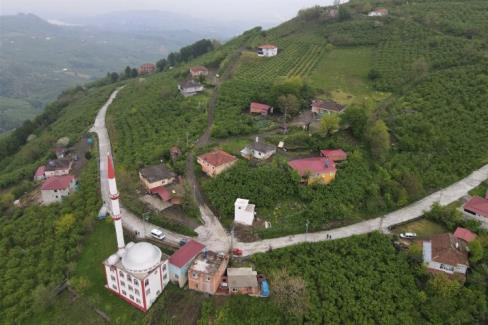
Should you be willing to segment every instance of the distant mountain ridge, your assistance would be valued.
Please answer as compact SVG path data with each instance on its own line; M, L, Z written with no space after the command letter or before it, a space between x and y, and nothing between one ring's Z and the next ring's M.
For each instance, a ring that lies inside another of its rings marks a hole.
M146 62L155 62L172 51L205 37L223 35L216 33L213 27L205 27L203 22L183 24L178 25L178 19L183 19L182 15L168 22L166 29L163 23L158 25L156 16L152 19L143 19L140 15L131 20L129 15L124 19L117 15L96 18L92 21L79 22L63 21L67 25L53 24L33 14L18 14L7 16L0 16L0 45L2 49L0 53L0 132L16 127L25 119L36 115L46 103L54 99L62 90L103 76L108 72L121 71L127 66L137 66ZM140 19L144 21L139 24L135 23ZM80 24L75 26L68 24Z

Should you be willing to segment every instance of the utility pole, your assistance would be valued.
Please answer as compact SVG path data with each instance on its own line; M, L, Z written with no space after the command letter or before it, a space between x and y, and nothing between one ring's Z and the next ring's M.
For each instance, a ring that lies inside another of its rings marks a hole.
M150 217L149 212L144 212L142 216L143 216L144 224L144 238L145 238L147 233L146 226L147 223Z
M308 231L309 225L309 221L307 218L306 222L305 227L306 225L306 232L305 237L306 235L306 241L308 241Z

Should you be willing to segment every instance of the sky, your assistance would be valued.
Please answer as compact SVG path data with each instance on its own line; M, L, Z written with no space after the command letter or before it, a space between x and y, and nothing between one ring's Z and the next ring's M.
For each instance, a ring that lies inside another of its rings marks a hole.
M51 0L50 0L0 0L0 11L2 15L13 14L20 12L36 14L46 19L58 19L73 16L91 16L114 11L139 10L162 10L209 19L216 19L220 21L237 20L255 23L266 22L282 22L296 15L298 10L318 4L323 6L331 4L333 0Z

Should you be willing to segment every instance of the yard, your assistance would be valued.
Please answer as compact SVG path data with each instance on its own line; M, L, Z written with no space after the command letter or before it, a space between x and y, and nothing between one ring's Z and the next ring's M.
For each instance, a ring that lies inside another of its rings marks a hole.
M431 236L447 232L447 229L441 225L429 220L425 219L419 219L396 227L392 229L392 232L397 235L406 232L413 232L417 234L417 238L422 239L430 238Z

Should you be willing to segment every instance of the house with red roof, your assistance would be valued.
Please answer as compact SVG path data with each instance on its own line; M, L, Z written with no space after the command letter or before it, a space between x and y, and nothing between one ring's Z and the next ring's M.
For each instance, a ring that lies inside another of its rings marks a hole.
M423 260L429 272L435 274L441 272L453 277L463 280L465 280L466 273L469 266L467 244L465 241L460 239L449 233L437 235L428 240L423 241Z
M463 210L464 214L468 217L476 220L480 222L485 225L488 225L488 199L476 196L467 201L464 205Z
M208 70L206 67L202 66L196 66L190 68L190 73L193 78L196 78L202 76L208 76Z
M189 240L186 244L177 250L169 259L169 267L170 281L178 284L180 288L184 287L188 279L188 269L195 258L205 249L204 245L198 242L193 240Z
M454 236L459 239L464 240L467 244L475 239L476 239L477 235L468 229L460 227L457 227L457 228L454 233Z
M277 55L278 53L278 48L276 45L270 44L264 44L257 47L257 55L260 57L272 57Z
M312 157L310 158L298 159L289 161L288 165L294 170L302 177L302 181L307 183L309 185L316 183L324 184L328 184L332 182L335 178L336 174L336 169L334 161L331 160L324 157Z
M341 149L326 149L320 151L320 155L335 162L347 160L347 153Z
M259 114L263 116L266 116L273 113L273 107L269 105L261 103L256 102L252 102L250 105L250 113L253 114Z
M34 181L38 181L46 179L45 172L46 168L47 167L43 165L38 167L34 175Z
M152 73L156 71L156 67L155 64L149 63L144 63L146 64L142 64L138 69L138 73L139 75L143 75Z
M197 157L197 162L202 166L202 171L208 175L208 176L213 177L221 173L231 167L237 162L237 158L230 154L222 150L219 149L202 155Z
M54 203L61 202L63 198L68 196L72 192L76 190L76 178L71 175L64 175L62 176L53 176L45 180L41 187L41 199L43 204L49 204Z

